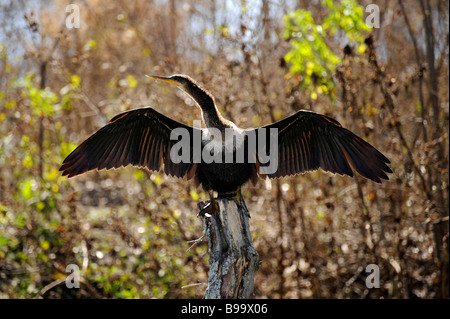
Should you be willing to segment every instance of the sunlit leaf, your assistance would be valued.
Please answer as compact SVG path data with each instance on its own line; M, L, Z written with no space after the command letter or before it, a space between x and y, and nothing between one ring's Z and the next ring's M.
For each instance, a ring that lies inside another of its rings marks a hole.
M29 154L27 154L25 158L22 161L22 165L27 168L32 168L34 165L33 159L31 155Z
M367 48L366 44L362 43L358 46L357 51L357 53L360 54L360 55L365 53Z
M81 79L79 75L74 74L74 75L71 76L71 85L73 89L76 89L80 87Z
M2 236L0 236L0 246L5 245L9 243L10 239Z
M85 45L83 48L84 51L89 51L95 49L97 46L97 42L94 40L89 40Z
M28 200L32 198L33 196L33 188L35 187L36 183L36 181L31 177L29 178L28 178L23 182L21 184L20 188L20 192L22 196L25 200Z
M47 250L50 248L50 242L46 240L44 240L40 242L40 245L42 249Z
M133 88L137 86L137 82L133 75L129 75L127 76L128 86L131 88Z
M191 190L190 193L191 198L195 201L198 201L199 197L199 195L195 190Z

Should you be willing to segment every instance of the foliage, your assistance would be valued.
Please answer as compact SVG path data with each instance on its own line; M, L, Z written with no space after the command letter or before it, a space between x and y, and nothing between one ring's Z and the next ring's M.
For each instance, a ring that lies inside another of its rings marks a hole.
M3 178L8 179L15 184L15 191L12 196L16 204L10 203L2 206L1 225L2 231L0 251L0 256L8 261L7 270L19 268L29 270L21 275L21 281L13 280L12 284L19 294L37 294L37 288L33 283L36 278L36 270L41 268L48 269L49 255L61 248L64 242L60 239L61 217L58 213L58 203L61 199L60 186L66 182L60 175L57 169L58 165L71 146L63 142L62 126L60 122L54 122L50 125L49 117L56 115L60 112L58 96L48 88L40 89L35 86L34 76L31 72L25 77L12 83L10 87L15 88L13 95L19 103L5 104L14 111L14 116L5 117L1 123L2 139L10 142L1 144L0 151L0 162L11 167L9 172L3 171ZM48 127L45 137L40 138L38 131L40 125ZM24 232L29 233L29 238L24 241L19 240ZM37 167L42 167L39 173Z
M336 68L342 61L333 50L328 42L332 39L342 43L348 42L350 44L355 43L359 46L357 52L364 53L364 33L370 30L363 20L363 8L354 0L342 0L337 3L323 0L322 5L328 12L320 25L316 23L310 11L299 9L284 16L285 28L283 32L283 37L288 40L292 46L291 50L284 57L291 65L289 72L294 75L301 88L309 91L312 99L317 99L317 95L324 93L334 97L335 85L333 78Z
M251 215L252 238L262 261L255 283L255 298L448 298L448 199L449 171L448 8L439 5L423 11L420 0L401 7L405 1L380 2L382 27L369 31L363 21L364 8L353 1L300 2L294 13L288 2L226 1L217 7L217 1L140 1L107 3L92 1L78 2L82 18L81 29L69 29L63 24L67 2L57 0L47 7L48 1L38 1L34 8L24 8L22 1L11 1L0 10L0 209L0 298L203 298L209 270L207 248L202 236L202 223L196 216L198 202L208 198L193 182L171 178L160 172L150 172L130 167L108 171L92 172L67 180L58 170L65 156L118 112L148 105L176 120L189 124L201 116L191 100L173 87L149 80L144 74L188 73L212 93L222 114L242 128L267 124L303 108L327 114L380 149L390 159L394 174L381 185L361 179L330 175L320 171L274 181L260 180L256 186L246 185L242 190ZM368 289L365 284L367 264L380 266L380 289ZM66 287L67 265L78 265L81 277L80 289ZM422 27L426 17L432 20L432 28ZM348 44L353 54L342 52Z

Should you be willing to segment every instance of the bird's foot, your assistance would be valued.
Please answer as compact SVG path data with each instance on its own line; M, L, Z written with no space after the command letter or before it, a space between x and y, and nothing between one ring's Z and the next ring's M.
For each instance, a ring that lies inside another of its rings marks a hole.
M197 215L197 217L205 217L209 218L210 217L215 213L219 211L219 206L217 202L212 196L210 200L200 202L197 206L198 206L199 211Z

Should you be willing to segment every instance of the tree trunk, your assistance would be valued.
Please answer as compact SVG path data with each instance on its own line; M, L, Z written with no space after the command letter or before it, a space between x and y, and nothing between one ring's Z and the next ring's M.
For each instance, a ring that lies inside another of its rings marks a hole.
M250 216L244 201L236 198L222 198L215 200L218 205L217 209L212 209L212 214L203 214L204 234L208 239L208 243L210 258L209 262L210 267L208 287L206 291L206 299L243 299L253 297L254 279L254 274L258 267L258 254L254 248L251 237L249 225L249 218Z

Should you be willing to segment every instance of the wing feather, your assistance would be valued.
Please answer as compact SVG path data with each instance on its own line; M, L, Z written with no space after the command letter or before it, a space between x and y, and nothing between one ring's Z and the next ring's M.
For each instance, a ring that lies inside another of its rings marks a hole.
M113 117L110 122L88 138L66 157L60 169L63 176L73 177L91 170L110 169L130 165L146 168L152 170L159 171L164 163L166 173L173 176L182 177L186 174L189 163L173 163L170 158L170 149L177 141L170 140L170 133L176 128L183 128L188 130L191 137L196 129L169 118L148 107L128 111ZM195 175L191 174L190 179Z
M386 173L393 173L388 165L390 161L380 152L371 145L350 131L342 127L339 122L327 116L309 111L302 110L282 120L255 130L278 128L278 170L272 174L267 174L270 178L274 178L313 171L320 168L325 171L344 175L353 176L353 168L361 175L378 183L389 178ZM269 143L266 148L269 149Z

